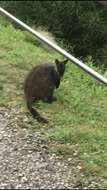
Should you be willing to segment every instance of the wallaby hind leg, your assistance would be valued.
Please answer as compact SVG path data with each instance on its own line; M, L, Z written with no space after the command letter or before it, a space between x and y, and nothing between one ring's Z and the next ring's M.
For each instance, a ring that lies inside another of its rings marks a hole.
M44 118L41 116L40 115L32 106L33 102L27 102L27 107L28 109L32 115L35 120L36 118L38 122L47 123L48 123L48 120Z
M51 104L52 102L57 101L57 98L53 96L54 97L48 97L50 96L46 97L43 99L43 103L44 102Z
M43 98L43 102L45 102L51 104L52 102L57 100L57 98L53 96L54 92L54 88L50 88L48 93L46 97Z

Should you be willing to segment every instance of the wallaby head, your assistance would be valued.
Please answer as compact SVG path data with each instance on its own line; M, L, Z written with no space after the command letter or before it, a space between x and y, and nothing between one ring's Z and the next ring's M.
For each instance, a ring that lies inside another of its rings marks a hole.
M68 61L68 59L67 59L63 61L59 61L57 58L55 61L58 73L59 73L60 77L63 77L63 75L65 71L65 66Z

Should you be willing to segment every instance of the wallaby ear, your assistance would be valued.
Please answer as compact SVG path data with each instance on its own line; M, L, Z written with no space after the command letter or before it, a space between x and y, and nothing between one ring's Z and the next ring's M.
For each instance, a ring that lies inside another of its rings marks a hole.
M65 64L69 61L68 60L69 59L64 60L64 64Z
M59 62L59 60L57 59L55 59L55 63L58 64Z

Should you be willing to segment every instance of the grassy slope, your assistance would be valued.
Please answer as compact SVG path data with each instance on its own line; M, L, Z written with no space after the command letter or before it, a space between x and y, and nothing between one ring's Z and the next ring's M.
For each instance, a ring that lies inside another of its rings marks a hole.
M78 68L72 64L68 64L65 74L60 87L56 92L56 96L58 97L58 101L50 105L48 104L38 103L38 108L42 115L49 118L50 122L48 126L46 126L44 132L44 136L46 140L50 140L50 150L58 153L67 155L68 154L72 154L76 147L78 149L81 160L83 160L83 168L87 171L101 175L107 176L107 88L86 74ZM53 62L56 57L62 57L56 53L52 51L48 51L47 47L34 40L27 34L19 30L15 30L11 25L7 25L1 18L0 20L0 106L7 106L12 107L17 106L23 116L27 112L24 100L23 87L23 82L27 72L31 69L33 65L46 61L51 61ZM28 115L30 122L27 123L26 121L21 125L32 127L30 126L43 128L42 126L35 121ZM91 61L88 62L91 64Z

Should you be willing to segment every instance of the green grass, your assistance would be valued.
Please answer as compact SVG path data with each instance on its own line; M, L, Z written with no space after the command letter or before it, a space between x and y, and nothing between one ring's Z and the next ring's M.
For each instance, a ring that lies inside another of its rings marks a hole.
M43 129L44 133L43 134L44 141L49 142L50 151L54 152L58 154L63 154L64 156L71 155L77 149L79 153L79 156L84 166L84 171L89 174L93 174L107 176L107 87L97 81L73 64L68 63L65 74L59 89L55 93L58 100L51 105L47 104L41 102L37 104L38 109L42 115L50 119L49 125L43 126L35 121L29 116L29 120L25 121L21 120L19 122L21 127L30 127ZM45 45L41 45L37 40L33 42L34 39L27 33L19 30L15 30L13 26L4 21L0 17L0 106L5 106L12 107L16 106L21 112L22 116L28 113L24 102L23 85L24 80L27 73L33 66L37 64L41 64L42 62L51 61L53 62L55 58L61 58L63 57L53 51L48 50L48 49ZM92 61L88 59L87 64L94 68L96 70L102 73L100 69L92 66Z

